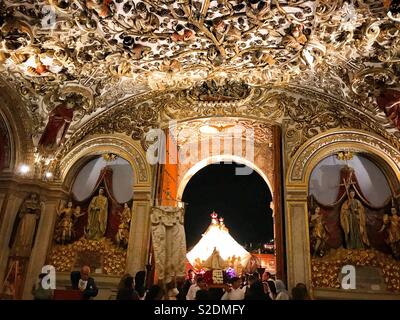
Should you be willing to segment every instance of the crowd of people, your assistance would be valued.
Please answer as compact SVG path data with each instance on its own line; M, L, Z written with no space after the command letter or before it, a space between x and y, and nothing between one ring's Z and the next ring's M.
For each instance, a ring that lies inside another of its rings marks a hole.
M292 290L292 295L289 294L283 281L279 279L274 279L270 272L264 272L262 276L256 272L251 275L247 275L242 277L234 277L222 288L209 288L201 275L197 276L193 270L189 270L187 279L181 289L180 293L181 300L269 300L310 300L306 286L301 283L297 284Z
M125 274L120 280L116 297L117 300L310 300L306 285L299 283L292 290L290 295L287 290L285 284L282 280L276 279L268 272L264 272L261 277L258 272L241 277L233 277L223 287L219 286L208 286L205 280L201 275L197 275L193 270L189 270L185 281L175 287L165 290L161 285L153 285L146 289L146 275L145 271L140 271L136 273L135 277L129 274ZM71 273L71 279L72 289L81 291L82 295L82 299L92 299L98 295L98 289L94 280L90 275L90 268L87 266L83 266L80 271L75 271ZM44 274L39 275L39 283L33 288L32 293L35 300L52 299L52 291L43 288L41 281L43 278Z

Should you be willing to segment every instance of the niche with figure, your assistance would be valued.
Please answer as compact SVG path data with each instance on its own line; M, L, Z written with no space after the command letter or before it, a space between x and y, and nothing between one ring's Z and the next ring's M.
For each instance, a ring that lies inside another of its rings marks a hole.
M354 155L349 152L343 152L336 155L331 155L320 162L314 169L310 177L308 206L309 214L310 250L312 260L313 287L323 287L340 288L340 269L347 264L359 267L369 267L362 270L369 270L375 274L368 279L378 279L377 274L381 274L381 278L374 283L359 283L365 289L400 291L400 278L396 275L400 269L400 220L398 213L400 202L382 170L366 156L359 154Z
M132 217L133 173L131 165L124 159L112 154L107 154L91 160L79 171L75 178L71 188L69 200L61 204L57 212L57 220L54 233L54 240L55 244L49 258L59 271L69 271L84 264L88 265L97 272L108 274L122 274L125 268L126 252L128 245Z

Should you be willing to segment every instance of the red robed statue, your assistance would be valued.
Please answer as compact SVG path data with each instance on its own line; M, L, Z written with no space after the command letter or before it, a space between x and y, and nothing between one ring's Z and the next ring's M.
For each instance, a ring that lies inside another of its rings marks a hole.
M383 89L377 99L377 103L380 108L381 109L385 112L386 116L390 119L397 128L400 129L400 91L395 90L391 89Z
M49 149L56 147L60 145L66 133L73 118L73 109L68 107L68 104L61 104L51 111L49 115L49 119L46 127L41 137L39 142L39 146Z

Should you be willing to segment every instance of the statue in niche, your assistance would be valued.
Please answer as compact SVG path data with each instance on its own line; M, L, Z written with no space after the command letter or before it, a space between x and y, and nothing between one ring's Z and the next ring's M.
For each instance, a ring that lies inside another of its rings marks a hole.
M396 259L400 259L400 217L397 209L394 205L391 209L391 215L385 214L383 218L383 223L382 227L379 232L386 230L387 234L385 241L390 247L393 255Z
M104 188L100 188L98 196L93 197L89 205L88 210L88 221L86 229L86 237L90 240L98 240L104 237L106 231L108 216L108 200L106 196L104 196Z
M311 216L310 221L311 233L310 237L313 244L314 242L313 251L313 258L317 255L322 256L324 255L324 251L325 243L327 239L328 235L328 231L326 226L323 220L323 216L321 212L321 207L317 206L314 211L315 213Z
M355 194L356 194L354 189L350 189L348 192L348 198L343 204L341 208L340 215L340 223L345 235L345 245L347 249L364 249L365 247L370 245L367 233L366 226L366 222L365 211L363 206L361 202L357 199L355 199Z
M17 257L29 257L34 243L37 228L40 217L43 210L43 205L44 204L40 203L38 195L35 193L31 193L27 199L23 203L19 212L19 221L13 243L11 249L11 255Z
M61 210L57 210L57 214L59 218L59 222L57 224L55 232L55 241L58 243L65 244L71 242L74 238L75 233L74 230L74 224L77 218L84 215L86 213L81 213L81 209L78 205L74 210L73 205L71 201L69 201L66 207L62 208Z
M131 210L128 205L129 204L125 203L124 206L122 213L119 213L120 219L120 224L119 224L117 233L115 237L116 242L119 246L123 248L127 248L128 244L129 237L129 233L131 217Z

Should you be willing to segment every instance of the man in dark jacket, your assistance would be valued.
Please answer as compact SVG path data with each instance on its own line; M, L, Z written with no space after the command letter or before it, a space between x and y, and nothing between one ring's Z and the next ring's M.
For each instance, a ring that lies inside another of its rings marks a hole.
M88 300L94 297L96 297L98 293L98 289L93 278L89 277L90 274L90 270L89 266L83 266L80 272L78 271L71 272L71 280L72 288L75 290L79 290L82 292L82 296L84 300Z

